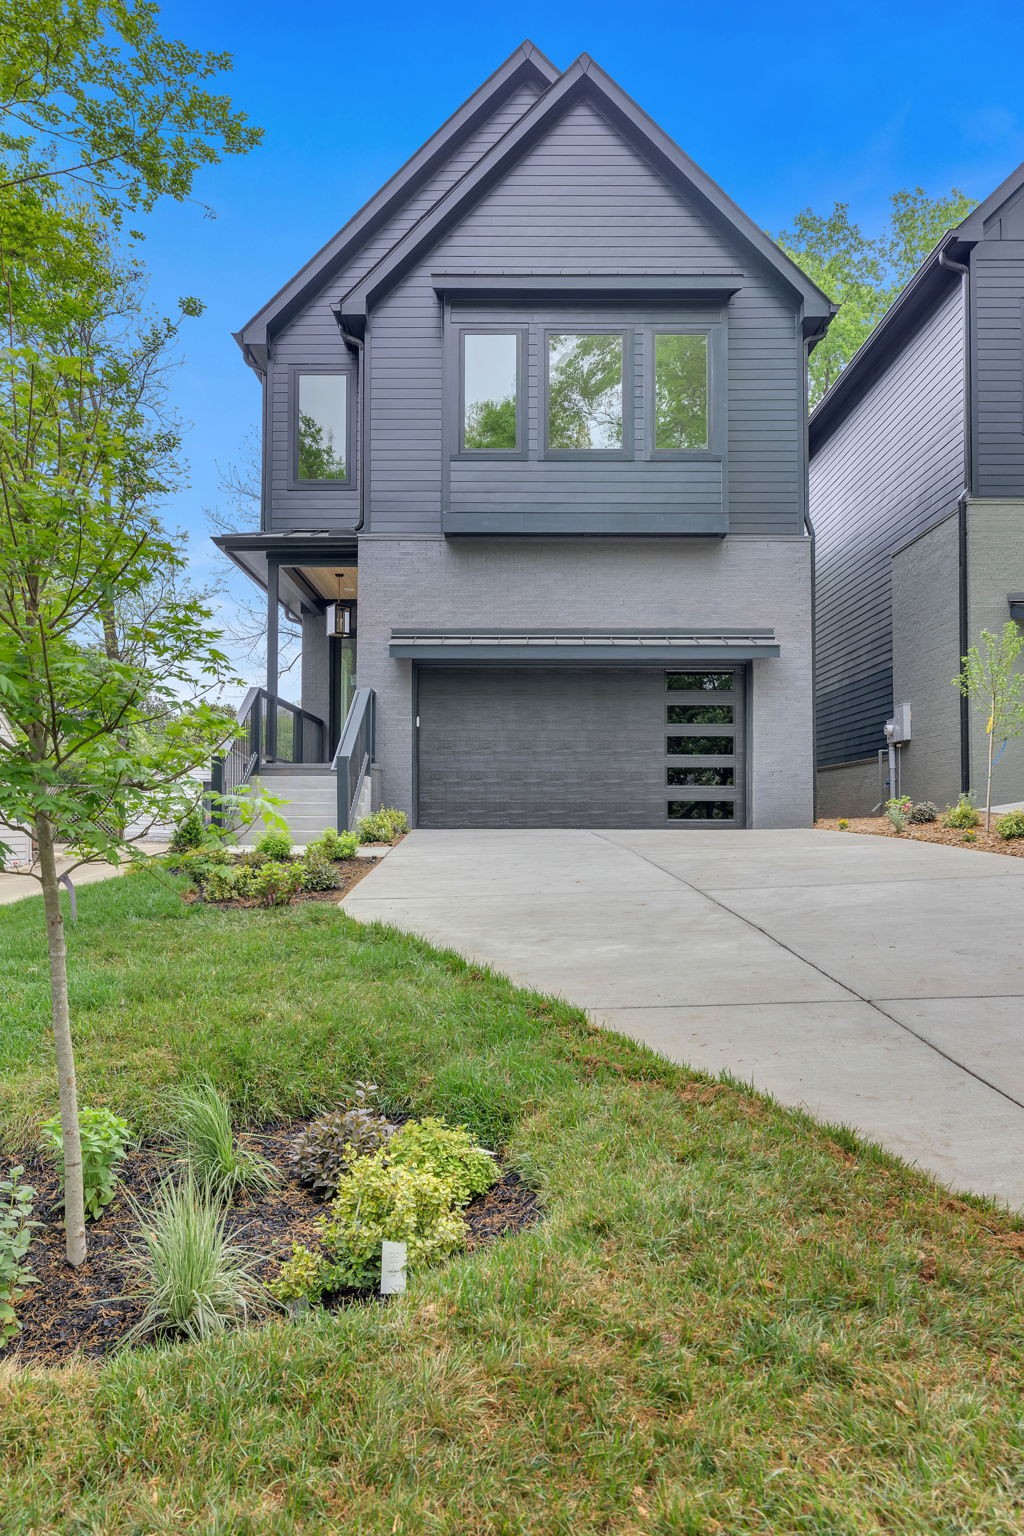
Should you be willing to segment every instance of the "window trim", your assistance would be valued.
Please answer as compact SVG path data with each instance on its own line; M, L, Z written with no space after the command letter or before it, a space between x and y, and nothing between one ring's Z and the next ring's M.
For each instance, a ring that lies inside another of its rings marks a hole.
M722 320L704 320L691 322L667 322L646 326L643 397L645 456L652 461L703 461L724 459L724 436L726 415L725 329ZM707 405L708 425L706 446L694 449L668 449L656 447L656 338L661 335L703 335L707 337Z
M635 326L631 324L596 324L567 317L565 324L544 323L539 329L542 356L540 362L540 458L544 461L587 461L634 460L635 372ZM552 448L549 443L550 340L552 335L619 335L622 340L622 395L623 429L622 445L618 448L607 449L585 448L578 449Z
M450 460L468 462L519 461L528 458L527 410L529 326L518 322L502 323L480 323L457 321L452 326L456 368L455 415L452 430ZM464 337L468 335L515 335L517 348L516 383L516 447L509 449L468 449L464 447L463 436L465 421L465 364Z
M347 366L290 364L288 368L288 490L308 492L347 490L354 489L356 484L356 468L353 450L355 441L356 383L356 370ZM319 480L300 478L298 474L298 447L299 379L306 375L344 377L346 382L345 433L345 461L348 472L344 478L326 479Z

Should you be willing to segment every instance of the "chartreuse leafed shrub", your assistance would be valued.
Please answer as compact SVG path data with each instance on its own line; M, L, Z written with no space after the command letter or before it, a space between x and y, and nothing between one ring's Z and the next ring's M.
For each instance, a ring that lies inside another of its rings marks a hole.
M224 1209L216 1195L189 1172L179 1182L169 1179L159 1188L150 1211L135 1207L141 1238L131 1251L130 1264L139 1281L133 1294L144 1302L144 1313L123 1341L128 1345L151 1333L177 1332L196 1342L264 1313L267 1307L266 1290L253 1273L259 1257L228 1237Z
M995 829L1001 838L1008 840L1024 836L1024 810L1017 810L1005 814L996 821Z
M388 1143L387 1156L389 1162L400 1166L424 1169L451 1183L456 1205L464 1205L475 1195L485 1192L497 1179L497 1168L493 1154L475 1144L463 1126L448 1126L442 1118L425 1117L420 1120L411 1120L398 1129Z
M292 846L291 839L287 831L283 831L268 829L257 838L255 845L256 851L262 854L269 860L282 862L290 858L292 853Z
M262 905L270 907L288 904L302 885L302 867L298 864L290 864L271 860L252 872L248 883L248 892Z
M353 831L340 832L327 827L313 843L307 845L307 856L315 850L322 857L332 862L342 861L355 857L359 842L359 835Z
M79 1114L83 1170L85 1212L88 1218L96 1221L113 1198L117 1180L116 1167L124 1156L131 1139L131 1133L127 1122L106 1108L81 1107ZM52 1156L63 1185L63 1150L60 1117L54 1114L41 1127L44 1145Z
M954 807L948 807L942 818L942 823L946 828L955 829L969 829L977 827L980 822L980 814L967 794L962 793Z
M408 819L405 812L394 808L385 807L360 820L358 829L360 842L369 843L392 843L408 830Z
M21 1298L25 1287L35 1280L24 1260L34 1231L40 1225L32 1220L36 1191L22 1182L23 1166L10 1167L7 1177L0 1180L0 1350L21 1330L16 1313L16 1304Z
M938 807L930 801L922 801L912 804L909 816L909 822L916 824L926 824L935 822L939 815Z
M263 1194L277 1182L277 1171L271 1163L253 1150L239 1146L232 1131L230 1106L208 1079L178 1090L172 1102L173 1122L170 1131L170 1138L200 1184L222 1202L227 1203L239 1193Z

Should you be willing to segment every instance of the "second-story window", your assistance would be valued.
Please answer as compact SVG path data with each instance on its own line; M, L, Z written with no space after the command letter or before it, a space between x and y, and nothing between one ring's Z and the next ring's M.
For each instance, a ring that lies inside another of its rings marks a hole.
M338 482L348 480L348 375L341 373L299 372L296 378L295 479L300 482Z
M654 383L652 447L655 453L682 453L706 450L709 446L709 339L707 333L656 331L653 336L653 369Z
M547 338L547 450L557 452L620 452L624 449L623 385L625 340L623 332L549 332Z
M465 452L514 452L520 445L519 390L519 332L464 331L462 335L462 402L461 449Z

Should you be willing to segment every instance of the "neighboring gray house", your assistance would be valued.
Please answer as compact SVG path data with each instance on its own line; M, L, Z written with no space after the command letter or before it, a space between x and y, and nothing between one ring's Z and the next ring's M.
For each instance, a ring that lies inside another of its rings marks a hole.
M368 799L363 775L372 759L375 801L401 806L419 826L800 826L812 821L811 561L806 526L806 353L828 326L834 306L587 55L561 73L525 43L236 337L264 392L263 526L216 541L268 594L268 681L245 704L253 728L224 769L228 785L256 772L292 798L292 830L305 835L322 825L337 781L340 822ZM277 626L281 606L302 622L301 705L266 706L278 692Z
M950 683L983 628L998 632L1009 619L1024 620L1024 164L964 221L945 235L811 416L811 517L815 532L817 723L819 810L824 815L865 814L889 793L879 755L886 746L883 730L896 705L910 704L910 740L899 747L898 790L943 805L965 790L984 788L985 724ZM1024 740L1009 741L997 764L994 787L998 802L1024 801Z

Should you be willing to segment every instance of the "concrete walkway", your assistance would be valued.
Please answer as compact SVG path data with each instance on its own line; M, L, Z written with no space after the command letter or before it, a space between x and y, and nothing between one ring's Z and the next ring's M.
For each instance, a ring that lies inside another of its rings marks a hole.
M965 849L830 832L413 831L343 902L351 916L392 923L503 971L516 981L584 1005L594 1019L647 1043L674 1060L734 1075L826 1120L846 1123L927 1168L952 1187L982 1192L1024 1206L1024 860Z

